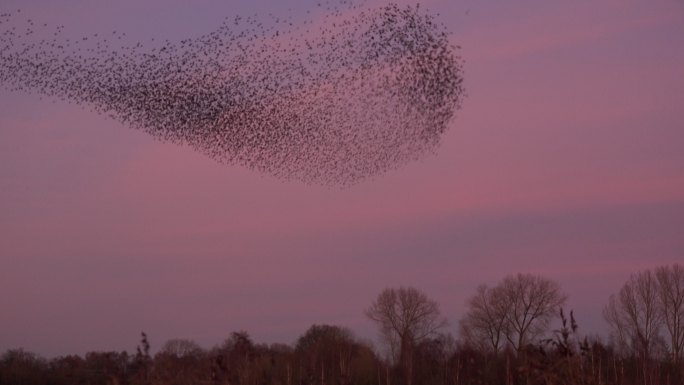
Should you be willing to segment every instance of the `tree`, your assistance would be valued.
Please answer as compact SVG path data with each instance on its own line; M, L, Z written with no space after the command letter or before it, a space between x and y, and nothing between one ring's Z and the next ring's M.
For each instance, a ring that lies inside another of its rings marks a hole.
M126 376L127 371L129 367L129 356L127 352L90 352L86 353L85 358L83 362L81 374L85 383L100 384L117 383L123 381ZM145 383L141 381L138 383Z
M661 315L663 321L670 338L670 351L673 362L678 363L683 360L684 348L684 268L680 265L676 264L671 266L664 266L657 268L655 273L658 285L658 296Z
M256 374L253 366L258 357L258 351L256 347L248 333L244 331L232 332L230 338L225 341L221 347L214 352L215 358L212 377L216 383L242 384L252 383L256 382Z
M608 304L604 310L604 317L610 326L614 335L622 347L634 352L647 362L650 358L652 348L658 337L662 321L661 313L659 309L657 280L650 270L630 275L629 280L624 284L617 296L611 294Z
M0 358L0 384L47 384L48 382L45 376L47 365L46 361L35 354L21 349L15 349L6 351Z
M468 301L468 311L461 321L461 332L464 339L475 347L497 353L508 343L518 352L523 350L527 344L531 343L548 331L549 323L557 315L560 308L566 301L567 296L561 293L559 284L546 278L529 274L508 275L494 289L483 285L478 288L476 295Z
M509 307L509 303L505 301L502 290L495 288L490 288L485 285L478 286L476 295L470 298L468 302L468 311L464 317L460 320L460 329L461 335L467 344L484 352L491 351L496 354L503 348L506 342L507 326L507 314Z
M310 382L329 383L340 383L350 378L350 365L356 345L351 332L346 328L330 325L313 325L298 339L295 350L301 363L303 363L307 378Z
M654 383L654 368L652 364L653 353L658 351L663 342L660 336L660 330L663 322L663 318L659 300L659 286L656 277L649 269L632 275L622 287L617 296L611 294L608 305L604 309L604 317L612 329L613 337L616 338L622 349L628 351L640 359L641 365L641 371L640 376L644 383Z
M413 287L401 287L397 289L386 289L381 292L376 299L366 311L366 315L372 320L378 323L383 336L388 343L393 352L399 351L399 363L403 373L403 377L408 385L412 384L413 376L413 348L420 342L436 333L441 328L446 326L446 320L442 316L438 304Z
M451 334L438 333L435 336L427 338L419 343L415 348L415 360L414 369L415 377L421 380L417 381L422 385L437 385L448 384L452 382L453 374L452 367L449 361L456 351L456 342Z
M154 376L157 383L168 385L190 385L210 381L210 370L204 350L194 341L186 339L170 339L162 347L160 352L154 356L155 370Z
M171 339L166 341L163 345L161 349L161 353L171 356L179 358L202 355L203 351L202 349L195 341L187 339Z
M547 278L530 274L518 274L505 277L496 290L501 290L501 299L506 305L506 337L509 343L519 352L527 345L546 332L552 319L557 316L559 310L564 304L568 297L562 293L559 284Z

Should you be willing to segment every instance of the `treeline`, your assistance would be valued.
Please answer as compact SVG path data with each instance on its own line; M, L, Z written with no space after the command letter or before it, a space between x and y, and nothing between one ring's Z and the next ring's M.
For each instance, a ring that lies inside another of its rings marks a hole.
M616 295L610 296L604 315L612 329L608 340L583 335L574 314L562 311L567 298L557 283L543 277L526 274L507 276L495 286L480 286L467 303L467 313L460 319L458 339L443 331L448 322L441 314L439 305L417 289L409 287L391 288L383 290L364 312L377 325L383 341L381 350L358 339L346 328L333 325L313 325L293 344L256 344L245 331L233 332L222 344L206 350L190 340L169 340L152 356L145 332L134 354L123 352L90 352L83 357L71 355L48 360L22 350L9 350L0 357L0 385L11 384L195 385L315 385L369 385L524 384L669 385L684 384L684 267L673 265L633 274Z

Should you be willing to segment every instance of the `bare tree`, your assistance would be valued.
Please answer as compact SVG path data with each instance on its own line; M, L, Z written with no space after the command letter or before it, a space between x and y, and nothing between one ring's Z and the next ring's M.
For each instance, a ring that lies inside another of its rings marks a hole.
M160 351L154 357L153 384L178 385L191 385L208 382L210 379L211 368L204 350L194 341L187 339L171 339L164 343Z
M167 354L174 357L182 357L191 356L195 355L202 354L203 350L195 341L187 339L170 339L164 343L161 349L161 353Z
M496 289L501 291L502 300L507 304L506 319L507 317L506 337L509 343L518 351L548 331L550 320L557 316L560 307L565 303L567 296L563 294L558 283L546 278L529 274L518 274L506 277Z
M413 349L417 344L435 333L441 328L446 326L446 320L442 316L438 305L435 301L431 300L423 293L412 287L401 287L397 289L386 289L381 292L376 299L366 311L366 315L372 320L378 323L383 336L394 351L399 350L399 361L406 384L411 385L413 380L413 359L412 355Z
M622 346L641 356L646 362L650 357L652 348L658 337L662 321L661 313L659 309L658 289L657 280L650 270L633 274L623 286L617 296L611 294L608 304L604 310L604 317L611 327L614 335Z
M658 293L659 305L662 319L665 325L670 338L670 351L673 362L678 363L683 359L684 349L684 267L677 264L670 266L664 266L657 268L655 273L658 285Z
M478 287L476 295L468 301L468 311L461 321L461 329L462 337L468 342L482 349L491 350L497 353L508 344L517 351L521 351L527 344L531 343L548 331L549 323L557 315L560 308L565 303L567 296L562 293L558 283L546 278L529 274L508 275L494 289L483 285Z
M492 351L497 354L505 345L508 330L507 317L507 313L510 307L508 302L504 300L502 290L495 288L490 288L485 285L478 286L476 295L470 298L468 302L468 311L464 317L460 320L460 329L461 335L467 343L483 351Z

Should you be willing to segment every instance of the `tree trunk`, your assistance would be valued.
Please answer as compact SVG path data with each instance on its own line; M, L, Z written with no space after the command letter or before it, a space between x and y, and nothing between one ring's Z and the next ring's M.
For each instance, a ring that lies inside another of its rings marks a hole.
M400 358L399 363L401 367L402 374L404 378L404 383L407 385L413 385L413 342L410 337L402 337L401 341Z

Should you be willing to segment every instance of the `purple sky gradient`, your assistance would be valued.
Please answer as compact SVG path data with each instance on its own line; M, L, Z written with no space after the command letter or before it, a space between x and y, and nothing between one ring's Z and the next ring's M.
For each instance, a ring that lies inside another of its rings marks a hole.
M467 299L481 283L494 284L509 273L536 272L561 282L584 333L606 333L600 310L633 271L684 260L684 4L680 1L474 1L432 0L421 4L441 14L464 58L468 97L436 155L343 191L284 182L237 167L222 166L186 147L156 142L144 134L73 105L0 89L0 351L20 347L48 356L97 350L133 350L143 329L157 347L171 337L193 338L207 348L222 341L233 330L246 329L260 342L292 342L314 322L349 326L359 337L376 338L374 326L362 313L381 289L391 286L414 285L439 301L455 335ZM24 16L53 24L64 24L74 36L114 30L127 31L130 41L191 37L210 31L225 18L267 11L298 14L315 7L316 1L149 1L3 0L0 11L21 8Z

